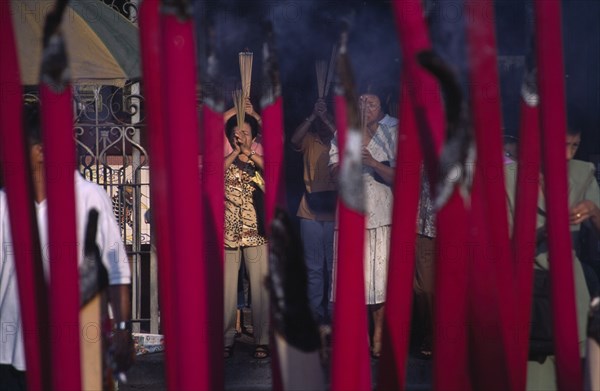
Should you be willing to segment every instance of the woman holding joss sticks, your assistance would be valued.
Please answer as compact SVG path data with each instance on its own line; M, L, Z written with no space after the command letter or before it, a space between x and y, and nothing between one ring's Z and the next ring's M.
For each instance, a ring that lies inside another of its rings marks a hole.
M371 353L374 358L379 358L381 353L384 313L384 307L386 291L393 198L391 186L393 182L396 163L396 152L398 120L384 113L381 106L381 99L373 93L367 93L360 96L359 107L361 111L361 126L363 130L362 171L364 181L366 217L366 232L364 252L364 269L366 302L373 317L374 328L371 343ZM338 172L339 162L339 153L336 137L331 144L329 165L334 175ZM334 271L337 263L337 254L334 254Z
M252 300L251 307L254 338L257 345L253 358L262 359L269 357L269 302L268 293L262 283L268 274L268 251L263 212L264 181L262 174L264 167L263 157L252 146L258 134L259 128L258 122L254 117L245 115L242 95L237 93L235 101L237 114L229 119L226 124L226 135L233 151L225 157L225 255L224 278L224 355L226 359L233 354L237 301L237 284L242 255L249 275Z

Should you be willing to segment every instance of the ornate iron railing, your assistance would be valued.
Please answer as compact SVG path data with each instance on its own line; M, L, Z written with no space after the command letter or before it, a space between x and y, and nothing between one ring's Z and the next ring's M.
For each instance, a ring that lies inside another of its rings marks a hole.
M113 203L113 208L132 267L132 307L135 331L139 331L141 322L151 321L151 332L157 332L157 324L158 312L156 303L148 303L156 300L156 280L155 265L150 265L152 240L150 226L148 219L150 208L149 158L145 143L145 125L142 110L144 99L139 93L139 83L128 83L122 88L94 85L78 85L73 87L73 103L75 116L74 129L79 170L86 179L99 184L106 190ZM25 100L38 100L37 92L33 91L26 94ZM157 309L148 311L147 307Z

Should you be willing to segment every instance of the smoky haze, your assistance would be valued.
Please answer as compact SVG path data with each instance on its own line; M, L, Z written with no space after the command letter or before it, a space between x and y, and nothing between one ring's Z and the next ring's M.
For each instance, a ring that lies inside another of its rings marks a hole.
M280 67L285 118L285 131L288 138L301 121L310 114L317 96L317 86L314 64L316 60L329 60L332 45L337 42L342 21L349 24L349 53L359 93L371 89L386 99L397 100L401 60L390 1L326 1L308 0L286 1L262 1L227 0L223 1L198 1L194 3L200 54L203 42L203 27L208 22L214 26L215 40L220 63L221 85L227 108L232 107L230 91L240 86L238 53L246 48L254 53L251 100L259 112L262 78L261 46L263 41L262 22L266 19L273 23ZM569 122L582 130L584 141L577 157L587 159L600 158L600 64L600 1L563 1L563 31ZM499 0L494 3L498 59L499 83L504 132L511 135L518 135L519 95L533 22L530 1ZM424 0L424 5L434 49L458 72L467 97L468 73L464 29L465 22L472 16L464 13L462 0ZM289 208L294 213L303 190L301 156L286 143L286 171Z
M262 22L267 19L273 23L281 77L285 117L285 131L288 138L301 121L310 114L317 97L317 83L315 73L315 60L329 61L333 44L337 43L342 22L349 22L349 52L359 91L373 90L381 95L383 99L393 95L396 100L399 87L400 55L389 2L335 1L273 1L272 2L233 1L199 1L194 4L200 57L205 40L203 26L212 25L220 64L221 90L226 101L226 108L232 107L230 91L240 86L238 53L246 48L254 53L251 98L256 110L261 111L259 106L262 84L262 59L261 48L263 40ZM286 143L286 172L289 207L294 212L303 190L301 156ZM330 111L333 88L330 88L328 103Z

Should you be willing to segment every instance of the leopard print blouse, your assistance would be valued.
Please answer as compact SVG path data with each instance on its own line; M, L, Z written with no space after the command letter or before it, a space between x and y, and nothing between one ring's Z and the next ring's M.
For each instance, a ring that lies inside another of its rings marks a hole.
M228 168L225 174L225 247L232 248L254 246L259 246L267 243L267 238L259 233L257 214L254 202L254 192L260 191L257 186L257 181L262 179L256 170L252 162L246 163L236 159Z

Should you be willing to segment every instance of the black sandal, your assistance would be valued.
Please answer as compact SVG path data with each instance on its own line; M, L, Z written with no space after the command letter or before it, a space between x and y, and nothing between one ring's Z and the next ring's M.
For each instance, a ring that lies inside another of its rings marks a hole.
M233 354L233 345L229 345L231 346L225 346L224 349L224 357L225 359L230 358Z
M265 359L269 357L270 355L269 347L266 345L257 345L253 354L254 359Z

